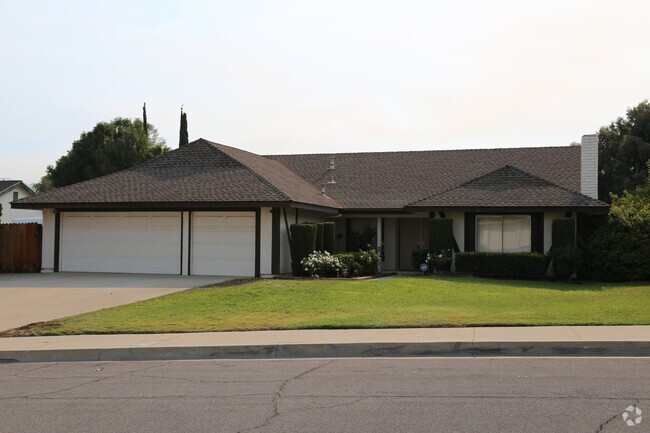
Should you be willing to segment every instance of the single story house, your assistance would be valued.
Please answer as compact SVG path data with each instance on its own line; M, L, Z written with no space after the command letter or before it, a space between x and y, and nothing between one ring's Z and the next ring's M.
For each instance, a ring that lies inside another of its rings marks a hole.
M112 272L250 276L291 272L288 229L292 223L335 221L338 251L354 249L365 243L383 246L383 270L411 270L411 254L415 249L428 247L428 218L452 218L455 239L461 251L546 252L550 249L552 221L558 218L580 219L584 214L602 214L608 211L607 204L597 200L597 136L586 135L579 146L495 149L288 155L261 155L200 139L134 168L13 202L14 209L41 209L44 215L43 238L43 271Z
M0 223L38 222L41 222L42 214L41 210L21 209L12 209L11 203L20 199L28 197L32 197L36 195L32 189L20 180L0 180L0 204L3 208L0 217Z

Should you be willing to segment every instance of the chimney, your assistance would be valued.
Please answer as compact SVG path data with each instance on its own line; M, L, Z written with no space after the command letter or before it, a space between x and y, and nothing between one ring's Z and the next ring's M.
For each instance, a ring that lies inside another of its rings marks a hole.
M591 134L589 135L583 135L581 141L581 193L592 198L598 199L598 134Z

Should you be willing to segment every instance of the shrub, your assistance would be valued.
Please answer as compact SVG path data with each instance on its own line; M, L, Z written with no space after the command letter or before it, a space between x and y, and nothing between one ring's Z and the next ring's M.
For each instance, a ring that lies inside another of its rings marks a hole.
M571 246L563 246L565 247L556 248L549 252L549 258L552 259L553 268L556 278L565 280L568 279L577 269L581 261L581 252L577 247Z
M429 220L429 251L439 254L443 251L450 251L455 249L455 241L453 233L453 220L448 218L438 219L432 219Z
M337 277L342 269L342 265L340 260L336 256L332 255L328 252L323 252L315 251L308 256L304 258L301 262L304 272L313 277Z
M421 264L427 262L427 257L429 253L429 250L423 249L417 249L413 251L411 255L412 265L414 269L419 271L420 267Z
M568 247L574 247L576 240L575 220L566 218L564 219L556 219L552 221L552 249Z
M348 249L351 251L356 251L372 249L376 244L376 230L372 228L368 227L361 231L351 230L348 234Z
M429 253L427 256L427 263L429 267L430 271L449 271L451 267L453 260L452 251L448 249L438 252L440 253Z
M322 244L323 251L327 251L334 254L335 246L335 228L336 226L334 222L324 222L323 225L323 246Z
M466 252L464 253L457 253L455 258L456 270L460 272L468 272L474 274L490 276L521 277L540 277L545 275L548 267L548 258L542 254L536 253L495 253L473 252Z
M290 226L291 240L291 249L292 269L293 275L299 276L306 275L305 271L301 264L301 261L315 250L316 234L316 226L313 224L294 224Z
M607 222L596 230L586 243L584 247L584 262L588 276L593 279L609 281L637 281L650 279L650 177L644 185L638 187L631 193L625 192L622 198L612 194L612 204Z
M371 250L369 251L349 252L336 254L336 256L340 261L343 267L346 269L349 276L360 276L373 275L377 273L377 268L379 259L379 255L376 250Z
M316 236L315 247L315 251L322 251L324 250L323 245L323 232L324 228L323 223L317 223L315 224L316 228Z

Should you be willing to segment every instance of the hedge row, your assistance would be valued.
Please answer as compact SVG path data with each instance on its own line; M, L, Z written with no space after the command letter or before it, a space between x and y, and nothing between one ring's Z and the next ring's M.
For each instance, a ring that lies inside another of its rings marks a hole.
M478 275L495 276L522 277L541 277L545 275L549 264L549 257L538 253L489 253L467 252L465 253L457 253L455 257L455 264L457 272L466 272Z
M349 276L367 276L376 274L378 269L379 255L374 249L369 251L340 253L335 255L346 268Z

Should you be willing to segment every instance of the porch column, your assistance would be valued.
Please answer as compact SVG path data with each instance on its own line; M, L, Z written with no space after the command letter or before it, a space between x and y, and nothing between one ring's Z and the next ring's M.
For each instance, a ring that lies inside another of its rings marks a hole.
M383 230L382 229L382 223L383 221L382 217L377 217L377 237L376 235L377 243L377 248L380 258L379 256L378 265L378 271L381 272L382 266L382 258L381 260L382 253L381 248L382 250L382 241L383 243L382 234Z

